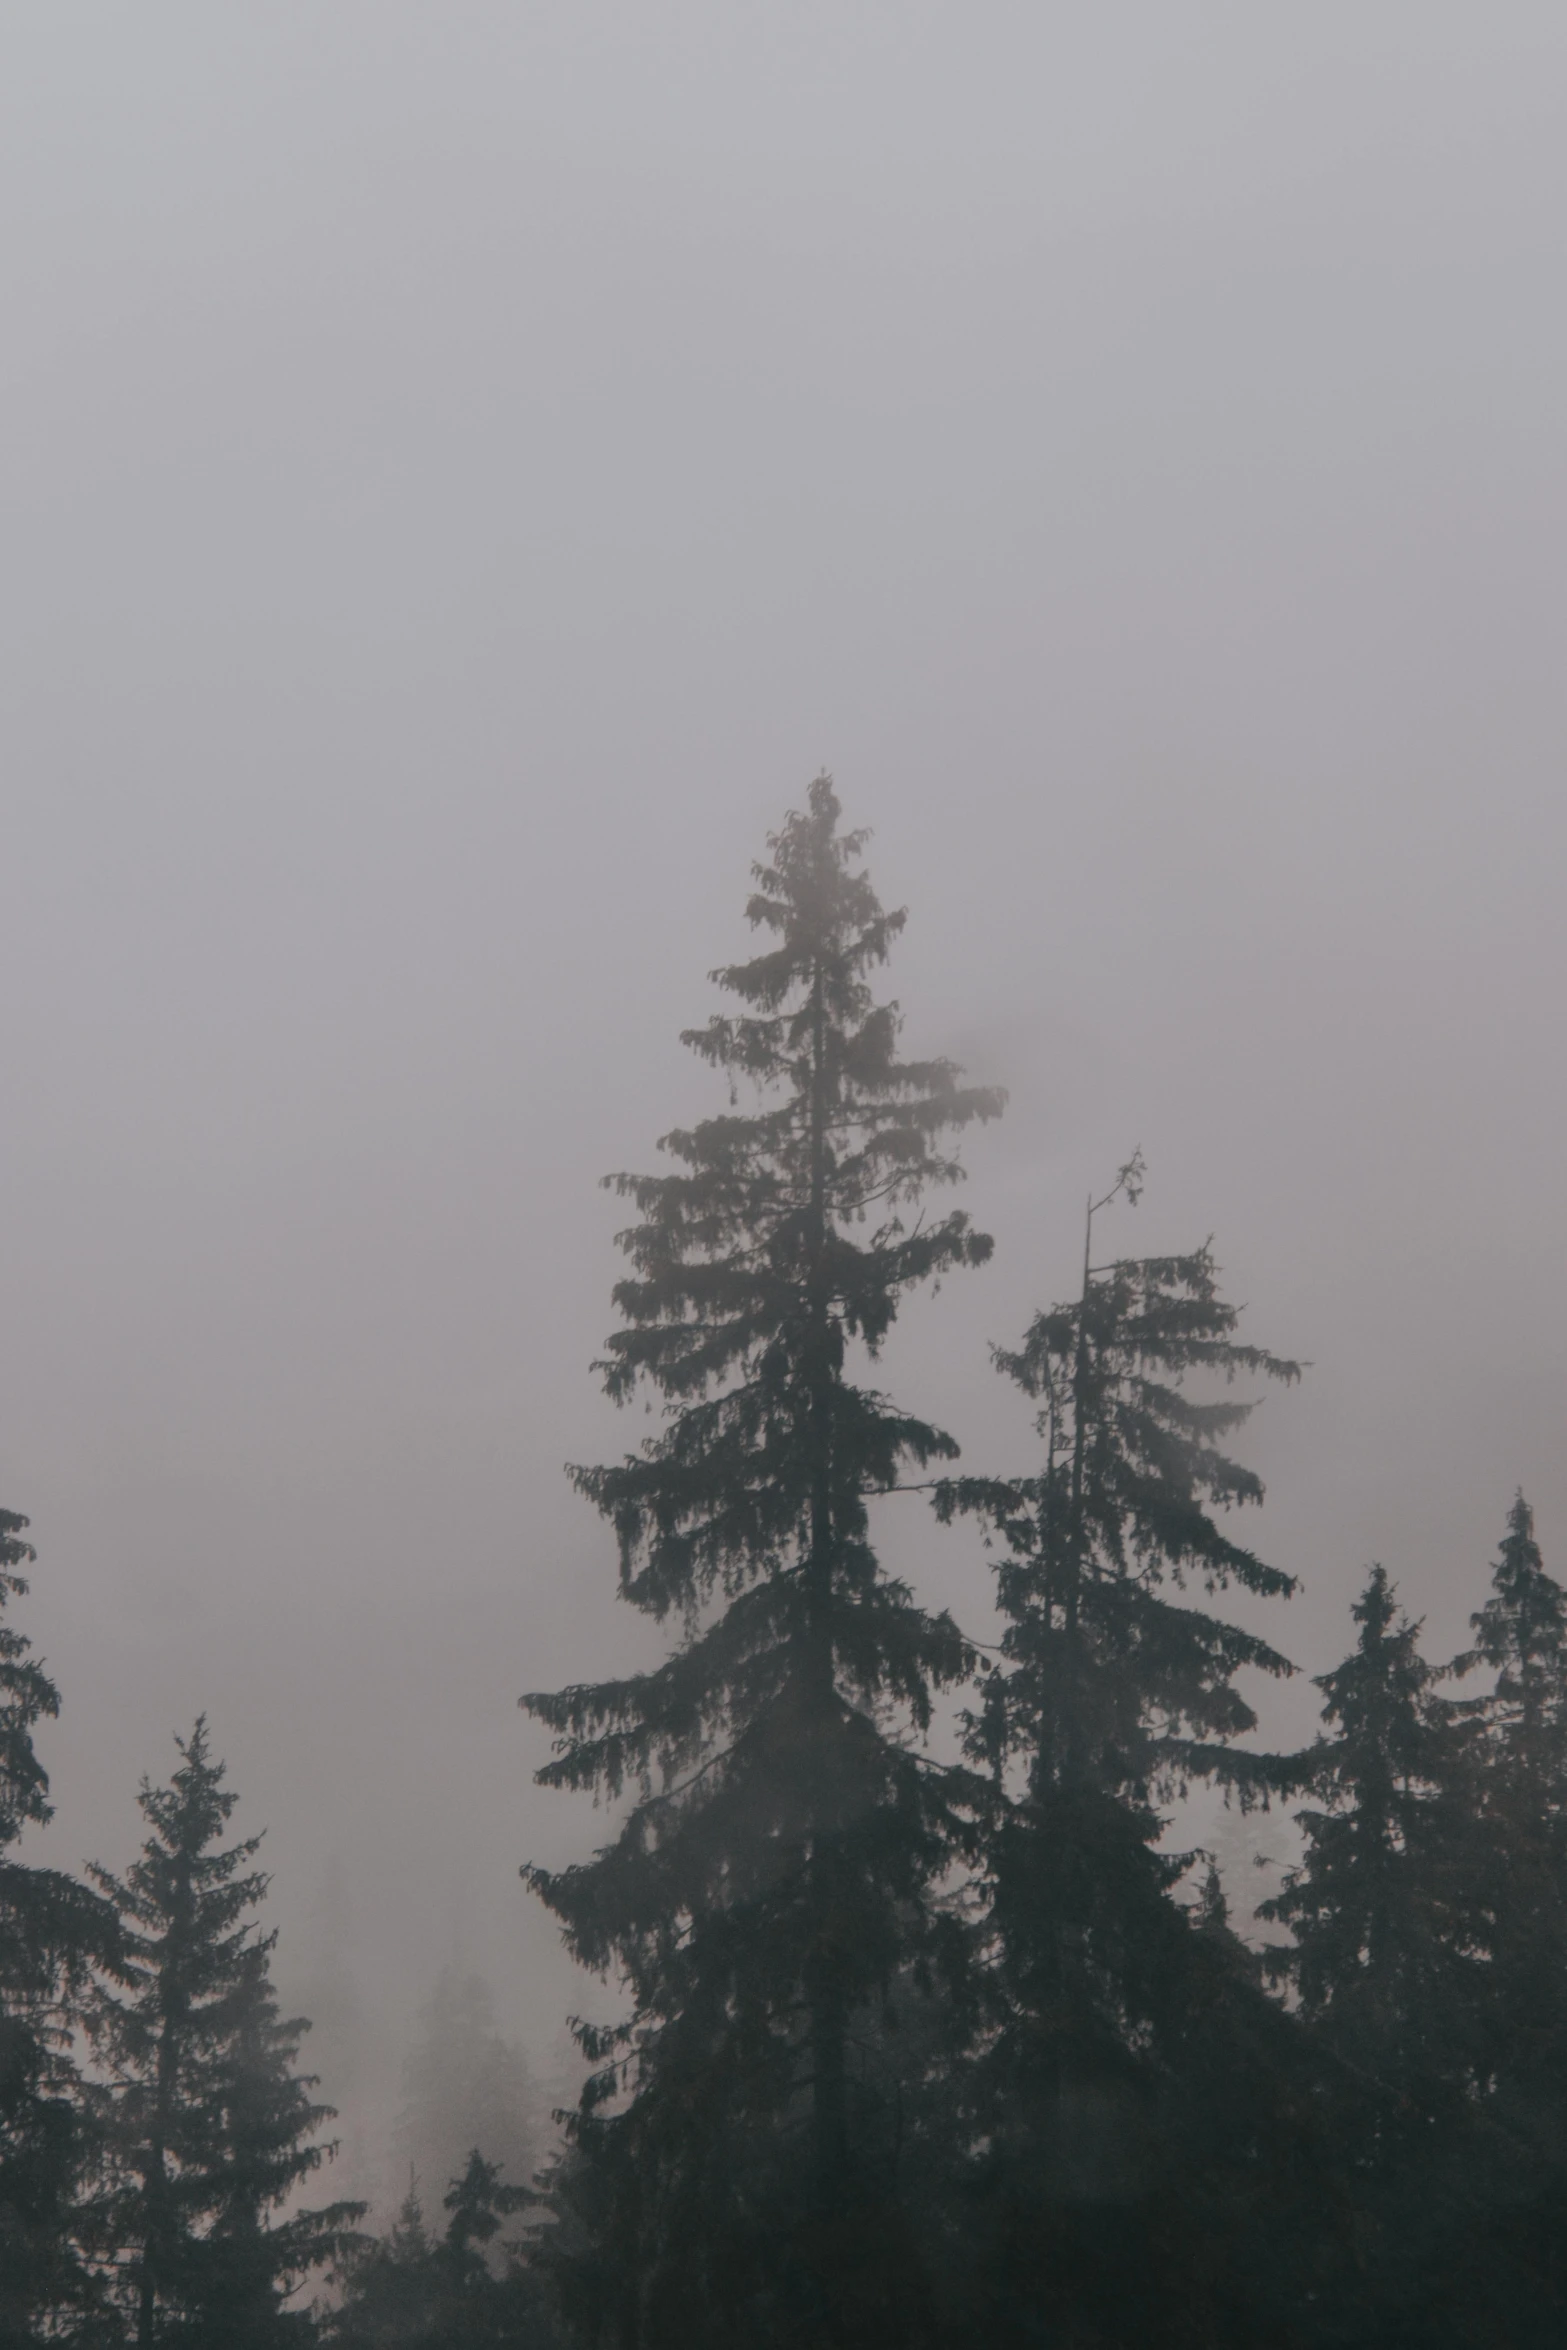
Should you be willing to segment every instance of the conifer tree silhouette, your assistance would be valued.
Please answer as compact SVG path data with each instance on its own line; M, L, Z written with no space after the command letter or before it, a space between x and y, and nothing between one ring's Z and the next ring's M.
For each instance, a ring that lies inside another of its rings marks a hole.
M305 2019L282 2020L269 1979L274 1936L260 1934L249 1914L265 1895L268 1879L251 1865L261 1838L221 1842L236 1800L199 1717L167 1787L143 1783L139 1800L149 1831L141 1853L122 1877L98 1866L90 1874L123 1923L123 1967L99 1983L87 2020L105 2075L99 2095L107 2153L105 2183L88 2222L139 2350L159 2341L268 2350L297 2331L283 2310L288 2293L336 2254L363 2206L344 2202L318 2210L284 2209L295 2190L333 2151L315 2136L333 2109L312 2100L313 2078L294 2070Z
M1192 1923L1171 1898L1192 1857L1160 1849L1168 1799L1196 1772L1226 1778L1246 1802L1272 1784L1269 1764L1230 1745L1257 1720L1233 1679L1246 1666L1277 1676L1290 1668L1273 1646L1199 1605L1189 1585L1282 1597L1293 1580L1235 1541L1215 1513L1262 1499L1261 1481L1223 1448L1255 1406L1222 1391L1239 1377L1294 1381L1299 1365L1241 1341L1209 1247L1181 1256L1094 1260L1095 1228L1117 1200L1136 1204L1145 1172L1138 1152L1087 1210L1079 1295L1034 1316L1017 1350L996 1349L996 1366L1036 1404L1041 1459L1025 1476L938 1480L938 1515L977 1517L996 1553L1002 1661L985 1676L969 1727L970 1754L993 1778L978 1939L985 1996L961 2135L978 2150L968 2185L968 2229L986 2239L987 2332L997 2341L1033 2341L1042 2325L1070 2340L1252 2341L1260 2329L1238 2274L1249 2257L1259 2293L1278 2298L1256 2257L1256 2207L1284 2152L1288 2046L1212 1880ZM1235 2239L1240 2207L1251 2206L1246 2257Z
M92 1963L113 1963L117 1937L113 1913L84 1887L59 1872L27 1865L14 1855L23 1833L49 1820L48 1780L33 1741L36 1725L59 1711L58 1691L24 1635L3 1619L4 1608L29 1590L22 1569L35 1559L24 1515L0 1509L0 2345L33 2339L35 2327L61 2329L84 2314L89 2285L73 2248L71 2220L78 2179L92 2149L70 2054L70 2014Z
M621 1832L591 1863L527 1873L587 1966L624 1972L633 2008L624 2031L584 2041L605 2060L576 2123L578 2156L599 2164L594 2240L609 2266L597 2304L628 2344L753 2340L917 2338L898 2298L914 2271L880 2252L885 2176L871 2159L877 2099L856 2071L856 2023L935 1929L934 1890L962 1834L960 1789L917 1750L935 1691L965 1674L970 1654L956 1627L883 1570L870 1540L868 1500L956 1446L938 1428L896 1406L863 1376L908 1292L991 1252L960 1211L926 1221L916 1203L961 1174L942 1137L1002 1108L999 1092L963 1086L947 1061L898 1058L899 1010L870 992L905 918L883 910L861 868L864 835L841 831L837 793L824 775L771 841L746 912L772 940L764 953L712 975L741 1005L684 1040L731 1084L731 1110L663 1138L674 1171L612 1179L635 1213L603 1377L613 1398L662 1397L663 1427L620 1463L574 1471L578 1487L616 1527L624 1598L681 1634L653 1672L524 1700L557 1737L543 1783L633 1795Z
M504 2181L502 2167L473 2149L443 2198L449 2219L443 2235L431 2240L414 2183L387 2238L358 2245L342 2266L343 2298L326 2319L325 2336L344 2350L563 2350L563 2342L540 2276L521 2246L512 2245L498 2264L499 2233L509 2217L539 2199L529 2189Z
M1420 1654L1420 1625L1402 1614L1390 1576L1375 1565L1352 1612L1359 1638L1344 1662L1318 1678L1328 1732L1294 1762L1294 1774L1315 1799L1295 1815L1304 1834L1304 1856L1259 1915L1288 1927L1292 1939L1267 1951L1269 1971L1294 1994L1296 2012L1329 2063L1324 2083L1338 2155L1338 2200L1354 2222L1333 2295L1339 2333L1353 2341L1441 2345L1483 2340L1487 2305L1513 2305L1506 2340L1532 2340L1517 2293L1519 2280L1491 2229L1510 2150L1484 2109L1484 2027L1490 1976L1479 1797L1460 1707L1439 1693L1443 1672Z

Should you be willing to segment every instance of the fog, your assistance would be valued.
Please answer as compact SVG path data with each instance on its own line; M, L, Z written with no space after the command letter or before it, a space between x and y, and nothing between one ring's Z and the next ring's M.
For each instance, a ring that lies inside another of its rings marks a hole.
M12 11L0 40L5 390L3 1501L31 1515L40 1560L22 1612L65 1698L42 1743L59 1810L39 1855L123 1863L138 1840L134 1788L203 1707L267 1854L285 1994L322 2013L317 2052L361 2176L380 2192L399 2067L442 1966L479 1972L541 2078L565 2077L564 2017L593 2001L516 1870L588 1851L604 1818L530 1783L547 1745L516 1696L658 1652L616 1597L611 1541L561 1472L633 1442L589 1368L610 1326L616 1209L596 1181L723 1096L677 1041L712 1005L708 968L743 951L748 863L820 766L832 769L884 900L911 908L892 976L909 1041L1011 1088L1009 1115L968 1142L968 1208L998 1238L994 1263L908 1310L886 1381L955 1430L976 1468L1016 1462L1027 1425L985 1358L1075 1277L1083 1194L1141 1144L1151 1171L1127 1244L1215 1243L1251 1336L1313 1365L1247 1439L1270 1487L1260 1546L1304 1581L1271 1632L1308 1673L1333 1661L1365 1562L1383 1559L1441 1655L1459 1646L1516 1485L1536 1503L1548 1563L1567 1562L1561 1050L1567 330L1561 287L1567 19L1552 5L1252 7L501 5L113 9ZM884 1505L884 1552L978 1623L986 1573L972 1532L936 1533L909 1500ZM1314 1719L1304 1679L1276 1701L1281 1734Z

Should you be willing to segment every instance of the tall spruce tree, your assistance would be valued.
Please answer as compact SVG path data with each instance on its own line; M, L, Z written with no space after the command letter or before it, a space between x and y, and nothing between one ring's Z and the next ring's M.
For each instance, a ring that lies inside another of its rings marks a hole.
M92 1961L112 1962L116 1940L113 1914L83 1887L57 1872L24 1865L13 1851L25 1830L49 1820L48 1780L33 1743L36 1724L58 1712L58 1692L23 1634L0 1618L0 2345L4 2349L63 2328L84 2306L87 2284L72 2247L70 2220L79 2175L88 2151L70 2053L70 2011ZM21 1569L35 1557L24 1516L0 1509L0 1611L29 1588Z
M991 1253L963 1214L914 1215L920 1195L960 1175L942 1136L1001 1110L997 1091L964 1087L948 1061L898 1058L899 1012L870 988L905 920L879 905L825 775L769 843L746 913L772 940L765 953L712 975L741 1005L683 1040L730 1082L731 1111L663 1138L674 1171L610 1179L635 1210L604 1377L617 1402L647 1390L665 1401L663 1428L623 1461L572 1473L618 1533L623 1597L682 1636L652 1672L525 1699L557 1738L542 1783L633 1797L619 1835L588 1864L527 1872L585 1965L621 1974L630 1991L630 2024L587 2045L605 2057L576 2122L578 2214L591 2214L592 2251L576 2265L577 2308L591 2328L624 2344L917 2340L921 2321L911 2249L888 2236L893 2097L859 2061L857 2026L935 1931L935 1892L961 1831L953 1781L918 1750L936 1690L960 1678L970 1659L958 1629L883 1570L870 1539L868 1500L956 1446L867 1383L855 1358L874 1357L908 1291Z
M305 2019L282 2020L269 1976L275 1936L260 1933L250 1914L266 1893L268 1878L252 1866L261 1838L222 1843L237 1796L223 1785L225 1766L211 1756L205 1719L198 1719L166 1788L143 1782L139 1801L150 1830L139 1857L121 1877L96 1866L91 1875L123 1923L121 1974L101 1981L87 2017L105 2077L100 2097L107 2154L105 2182L90 2220L91 2237L138 2350L159 2342L265 2350L294 2338L302 2322L287 2315L286 2299L308 2275L333 2257L362 2206L346 2203L279 2216L299 2184L331 2155L315 2134L333 2110L312 2100L313 2077L295 2071Z
M1042 1457L1025 1476L942 1480L935 1489L939 1515L975 1514L996 1550L1002 1650L970 1722L970 1751L996 1783L984 1868L987 2008L969 2083L968 2137L975 2148L963 2233L983 2245L984 2333L996 2341L1249 2343L1290 2337L1277 2320L1285 2264L1260 2258L1257 2208L1270 2180L1275 2219L1294 2195L1290 2049L1212 1885L1194 1924L1171 1897L1191 1858L1159 1849L1169 1801L1194 1772L1226 1777L1246 1802L1269 1786L1268 1766L1230 1746L1257 1718L1233 1681L1243 1667L1277 1676L1290 1668L1269 1643L1192 1602L1189 1584L1282 1597L1293 1580L1232 1539L1216 1512L1262 1500L1261 1481L1223 1448L1255 1406L1221 1391L1243 1376L1293 1382L1299 1365L1241 1341L1209 1247L1181 1256L1092 1260L1097 1218L1120 1197L1136 1204L1144 1171L1139 1153L1088 1211L1078 1296L1035 1315L1018 1350L996 1350L997 1368L1035 1402Z

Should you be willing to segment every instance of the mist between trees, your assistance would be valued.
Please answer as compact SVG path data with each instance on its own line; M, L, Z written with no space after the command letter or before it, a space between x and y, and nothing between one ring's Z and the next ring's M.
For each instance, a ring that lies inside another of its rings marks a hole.
M1239 1454L1258 1393L1303 1371L1242 1332L1211 1245L1141 1257L1125 1245L1148 1170L1137 1151L1086 1199L1076 1294L1018 1307L993 1366L1034 1412L1034 1445L1005 1475L963 1474L954 1437L877 1385L877 1355L900 1312L992 1251L955 1199L960 1133L1005 1107L946 1060L902 1058L900 1011L875 991L905 918L881 907L828 777L770 839L746 908L761 951L711 975L730 1006L685 1038L722 1089L717 1114L662 1138L662 1171L611 1177L628 1217L603 1385L655 1416L620 1460L570 1471L618 1545L620 1590L667 1638L651 1670L524 1698L554 1742L541 1782L605 1800L610 1838L571 1866L524 1870L579 1962L619 1995L618 2021L576 2025L582 2089L551 2121L476 1978L450 1968L424 2012L397 2120L345 2116L352 2172L407 2180L396 2218L331 2191L336 2118L305 2065L307 2023L278 2007L257 1837L239 1835L213 1731L198 1717L164 1780L142 1785L140 1853L77 1878L16 1857L49 1808L32 1734L58 1695L9 1617L0 1638L0 2343L710 2345L1414 2346L1558 2343L1567 2324L1567 1593L1545 1567L1526 1500L1498 1496L1499 1554L1477 1572L1470 1649L1429 1660L1384 1568L1371 1564L1307 1748L1271 1752L1254 1699L1293 1667L1257 1621L1295 1586L1243 1538L1264 1491ZM897 1491L986 1549L1001 1636L991 1645L919 1602L870 1504ZM27 1519L0 1516L0 1594L26 1598ZM1281 1867L1252 1871L1262 1814Z

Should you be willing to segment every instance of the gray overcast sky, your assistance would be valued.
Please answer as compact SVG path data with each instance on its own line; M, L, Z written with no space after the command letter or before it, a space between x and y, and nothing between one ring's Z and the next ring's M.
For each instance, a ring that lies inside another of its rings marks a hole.
M136 1778L203 1705L273 1862L285 1960L306 1990L331 1941L393 2049L444 1957L472 1956L543 2063L579 1989L516 1884L516 1862L584 1850L603 1822L528 1785L542 1748L515 1694L652 1651L614 1601L610 1546L559 1470L634 1437L595 1392L616 1217L594 1182L714 1096L675 1038L709 1009L706 968L741 950L747 861L822 763L876 837L871 870L912 923L893 976L915 1049L946 1049L1014 1092L1008 1121L970 1143L970 1207L999 1237L995 1265L911 1315L888 1374L998 1468L1024 1437L983 1352L1072 1279L1081 1194L1141 1141L1153 1173L1127 1242L1180 1245L1211 1231L1258 1340L1313 1358L1305 1389L1269 1400L1251 1447L1272 1489L1263 1545L1307 1579L1275 1637L1320 1670L1366 1559L1380 1555L1453 1648L1520 1479L1558 1569L1567 1563L1561 1048L1567 349L1567 12L1501 4L812 3L53 5L0 26L4 568L4 1102L0 1498L32 1513L42 1558L24 1618L63 1682L54 1854L127 1856ZM985 1585L970 1544L890 1504L886 1551L976 1617Z

